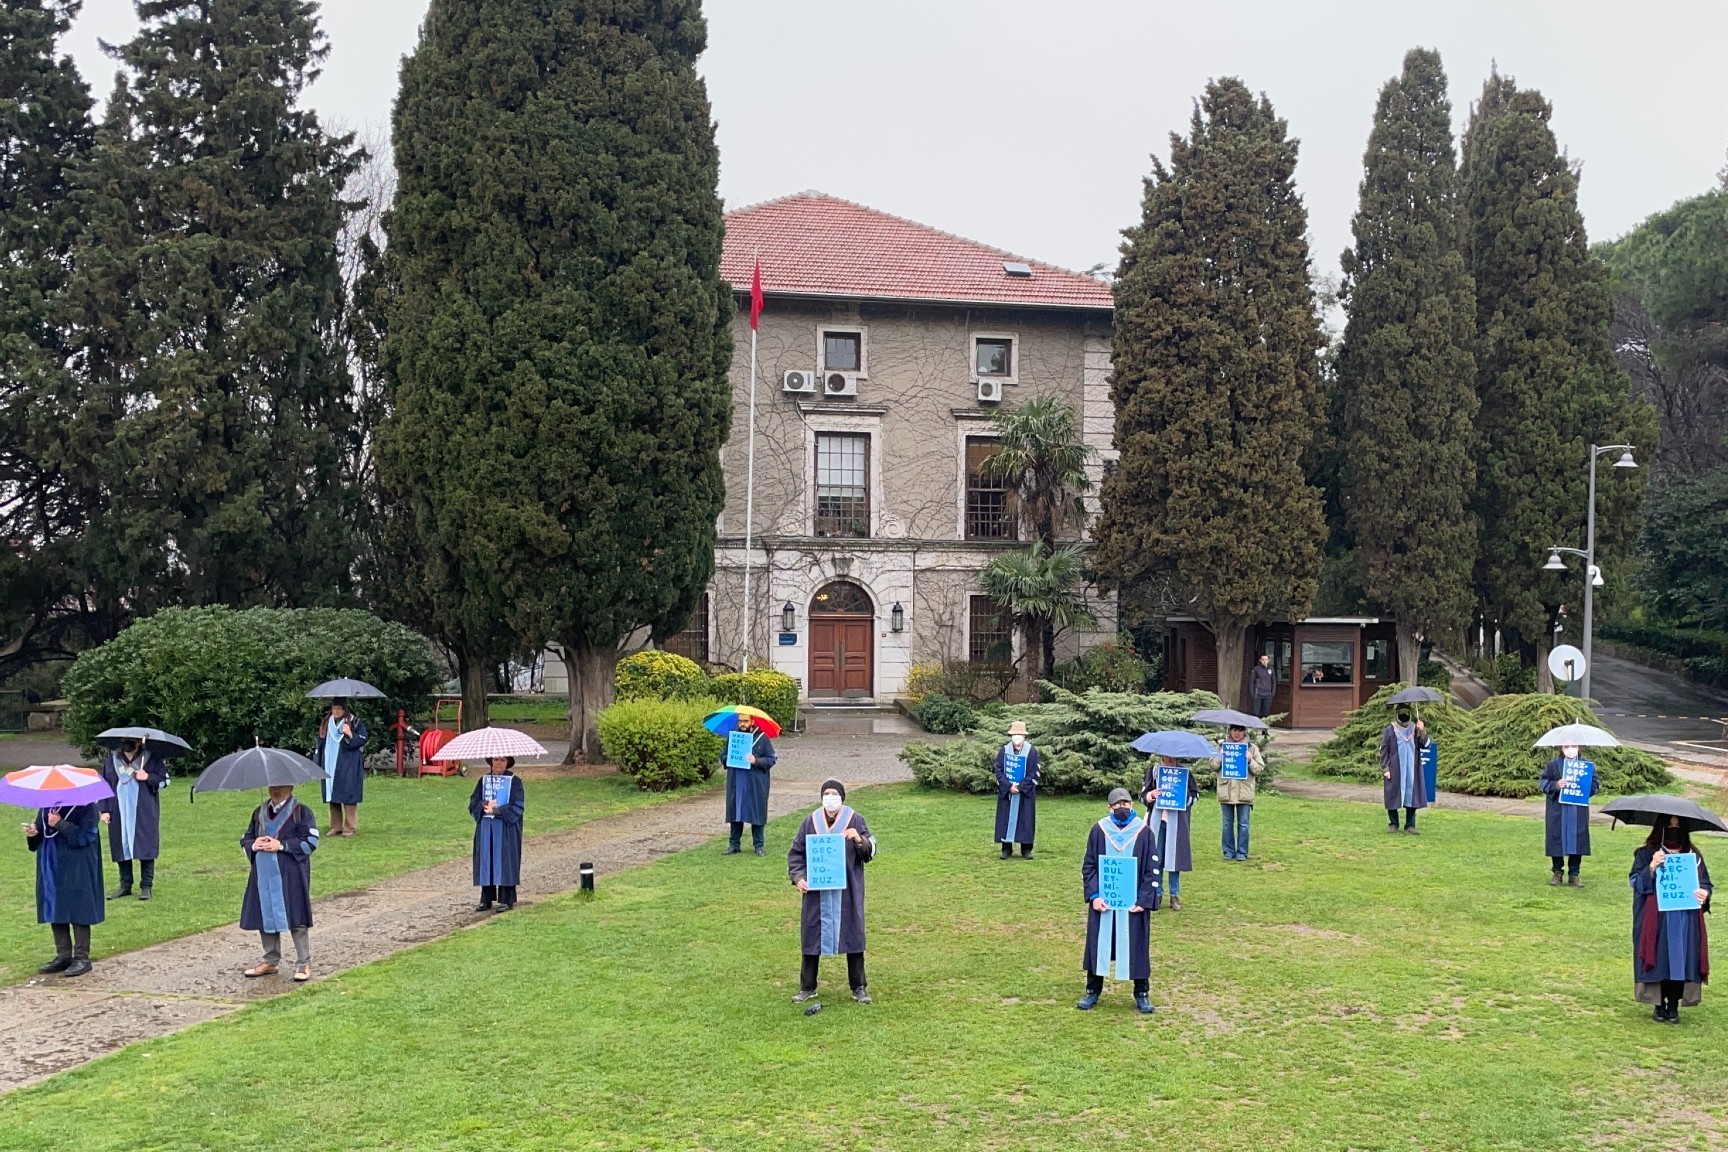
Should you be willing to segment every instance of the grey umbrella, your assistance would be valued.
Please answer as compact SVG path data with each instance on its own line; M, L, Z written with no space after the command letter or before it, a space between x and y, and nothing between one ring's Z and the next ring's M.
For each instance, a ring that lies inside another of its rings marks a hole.
M1232 709L1222 708L1198 711L1191 718L1191 722L1217 725L1227 727L1239 727L1247 729L1265 729L1269 727L1263 719Z
M146 727L123 726L108 729L95 736L95 743L99 746L110 749L118 748L121 742L128 739L139 740L165 758L177 758L188 754L191 750L189 744L179 737L157 729Z
M1601 812L1617 821L1630 824L1653 826L1666 823L1669 816L1680 817L1680 827L1690 833L1703 831L1728 833L1728 826L1720 817L1690 800L1667 794L1648 794L1617 798L1603 806Z
M303 783L326 778L324 770L311 760L295 752L271 747L257 747L225 756L211 763L198 778L192 792L239 791Z
M1419 686L1404 689L1390 697L1387 702L1388 706L1407 703L1436 703L1443 702L1445 698L1443 694L1431 688Z
M384 698L387 694L364 681L348 678L339 678L322 683L307 693L307 698L322 699L361 699Z

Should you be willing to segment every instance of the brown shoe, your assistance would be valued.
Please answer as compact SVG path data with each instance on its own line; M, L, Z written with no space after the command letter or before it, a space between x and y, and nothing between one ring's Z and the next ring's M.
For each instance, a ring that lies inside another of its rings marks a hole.
M278 970L278 965L274 963L262 962L247 970L242 974L248 978L256 978L276 974Z
M292 979L296 982L307 982L311 977L310 964L300 964L295 969Z
M1551 878L1549 882L1549 886L1560 886L1563 882L1562 872L1556 871L1551 874Z
M1567 880L1568 886L1577 888L1582 886L1580 877L1576 875L1571 875Z
M1172 897L1170 900L1170 906L1173 911L1179 911L1183 910L1183 905L1179 897Z

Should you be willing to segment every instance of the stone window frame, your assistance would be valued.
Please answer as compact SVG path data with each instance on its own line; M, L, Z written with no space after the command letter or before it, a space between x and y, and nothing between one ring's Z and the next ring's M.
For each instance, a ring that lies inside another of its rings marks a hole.
M868 327L861 324L824 324L816 326L815 347L815 361L819 378L825 378L829 372L852 372L861 380L869 380L868 337ZM835 368L831 369L825 363L826 338L830 334L857 335L859 339L859 365L856 370Z
M808 413L804 420L804 450L802 494L802 520L805 536L815 539L817 440L818 434L851 434L868 436L869 540L881 537L884 510L881 416L826 413Z
M1016 386L1020 383L1021 365L1020 338L1018 332L998 331L974 331L969 333L968 350L968 367L969 379L973 384L983 380L998 381L1008 387ZM979 373L977 363L977 345L982 340L995 341L1009 341L1011 370L1008 375L987 375Z

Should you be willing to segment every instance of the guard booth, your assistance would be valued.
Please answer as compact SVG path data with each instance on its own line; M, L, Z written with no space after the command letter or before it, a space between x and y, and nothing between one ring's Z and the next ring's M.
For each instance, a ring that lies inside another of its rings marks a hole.
M1284 715L1281 727L1331 729L1342 723L1346 713L1361 706L1383 686L1396 680L1398 666L1394 623L1379 617L1311 617L1296 622L1278 621L1255 624L1249 631L1245 663L1236 673L1240 678L1240 699L1245 707L1250 704L1246 691L1248 670L1263 653L1271 656L1275 683L1272 713ZM1167 691L1219 690L1218 652L1214 635L1202 622L1190 617L1169 617L1166 622L1163 686Z

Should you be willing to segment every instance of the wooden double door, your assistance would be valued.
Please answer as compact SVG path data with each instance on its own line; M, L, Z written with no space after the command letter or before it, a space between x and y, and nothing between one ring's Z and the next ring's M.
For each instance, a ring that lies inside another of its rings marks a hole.
M810 620L811 636L807 695L812 699L869 698L873 696L874 617L862 614L813 614Z

